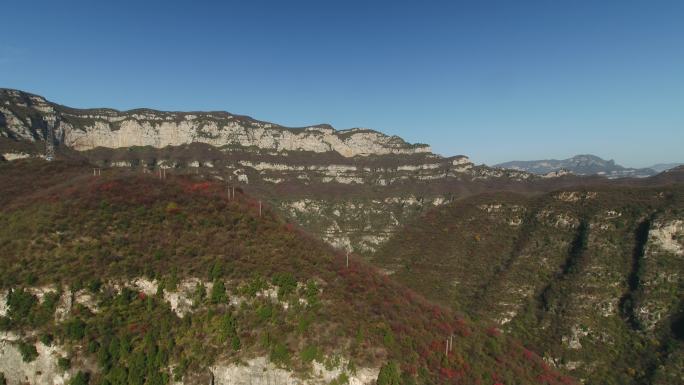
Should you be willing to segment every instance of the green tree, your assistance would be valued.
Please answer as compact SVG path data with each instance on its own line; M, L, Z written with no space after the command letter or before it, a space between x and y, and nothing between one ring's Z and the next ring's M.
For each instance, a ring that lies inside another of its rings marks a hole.
M222 280L215 280L212 288L211 295L211 302L214 304L224 303L227 302L227 298L225 286Z
M193 305L196 306L200 305L205 299L207 294L206 289L203 283L201 282L197 282L194 293L193 300Z
M47 346L49 346L51 345L53 341L53 337L51 334L47 333L42 335L41 335L40 339L43 344Z
M234 335L231 339L231 346L234 351L238 351L241 347L241 342L238 335Z
M7 383L4 373L0 372L0 385L7 385Z
M273 276L272 283L278 287L278 295L279 299L282 299L291 293L295 290L297 286L297 282L293 275L289 273L278 273Z
M129 364L128 381L128 385L143 385L145 378L147 364L145 354L141 352L136 352L131 356Z
M173 292L177 290L178 281L178 277L177 268L173 267L171 271L171 274L166 283L165 286L166 289Z
M67 338L74 340L81 340L85 335L85 329L86 325L84 321L79 318L74 319L69 321L65 323L64 328L64 332Z
M234 317L230 314L226 314L221 317L220 326L220 335L223 340L225 340L229 337L235 336L236 332L236 321Z
M310 307L315 307L319 304L318 299L319 290L317 285L315 281L309 280L306 285L304 295Z
M99 350L97 355L98 363L102 369L106 372L107 372L111 369L112 365L112 357L108 349L108 347L102 346L101 346Z
M125 367L116 366L112 368L112 369L107 376L108 381L112 385L127 385L128 374Z
M90 377L89 373L80 371L69 381L69 385L88 385L90 378Z
M19 345L19 350L21 354L22 358L24 362L31 362L35 360L37 358L38 354L34 344L32 344L21 342Z
M62 371L66 371L67 370L71 367L71 363L69 358L65 357L59 357L58 360L58 366Z
M38 301L36 297L23 289L12 290L8 293L7 300L7 304L9 308L8 315L11 318L16 322L22 323L26 321L33 307L37 305Z
M311 363L312 361L318 357L318 350L316 346L314 345L309 345L301 351L300 356L303 362L307 363Z
M270 358L272 362L287 365L289 364L290 357L290 353L286 345L282 343L275 343L271 351Z
M216 261L211 267L209 271L209 279L213 281L214 281L222 277L223 273L223 267L220 261Z
M168 380L168 378L167 378L157 371L156 371L149 373L147 380L145 384L148 385L165 385Z
M98 279L92 279L88 284L88 288L91 292L91 293L95 294L99 293L102 286L102 281Z
M117 336L113 336L108 346L108 352L111 358L112 362L114 362L118 361L121 353L121 350L119 338Z
M401 379L400 372L396 363L391 361L381 367L377 380L377 385L401 385Z

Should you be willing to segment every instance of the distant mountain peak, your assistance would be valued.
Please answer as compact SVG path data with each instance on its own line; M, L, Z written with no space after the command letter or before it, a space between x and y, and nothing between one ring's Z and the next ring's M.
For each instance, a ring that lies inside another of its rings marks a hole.
M600 175L610 178L633 177L645 177L654 175L658 172L649 168L638 169L624 167L616 163L613 159L607 160L592 154L580 154L569 158L560 160L556 159L535 160L527 161L514 161L506 162L495 165L495 167L519 170L541 175L559 172L563 170L578 175Z

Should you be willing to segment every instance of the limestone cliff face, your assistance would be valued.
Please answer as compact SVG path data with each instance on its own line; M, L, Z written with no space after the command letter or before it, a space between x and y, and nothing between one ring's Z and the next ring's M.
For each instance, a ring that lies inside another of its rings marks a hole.
M119 111L108 109L79 110L56 105L41 97L14 90L0 89L0 135L17 139L33 141L44 140L48 126L52 124L58 142L79 151L92 149L97 147L116 148L139 146L150 146L158 148L194 143L204 143L219 147L228 146L256 147L267 150L286 151L336 152L345 157L392 154L409 154L430 152L430 146L407 143L399 137L386 135L369 129L354 129L338 131L327 125L322 125L299 128L290 128L224 112L200 112L192 113L145 110Z

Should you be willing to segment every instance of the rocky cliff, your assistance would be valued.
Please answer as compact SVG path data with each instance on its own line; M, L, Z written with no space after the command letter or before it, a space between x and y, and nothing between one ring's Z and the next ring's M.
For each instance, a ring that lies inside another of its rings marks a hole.
M280 151L336 152L346 158L360 155L410 154L431 152L429 146L408 144L399 137L386 135L372 130L359 128L338 131L327 125L320 125L301 128L290 128L224 112L167 112L144 109L125 111L106 109L76 109L64 107L47 101L42 97L15 90L0 89L0 132L6 137L31 141L44 141L48 127L54 130L56 141L70 148L81 151L99 147L110 148L121 148L137 146L150 146L156 148L194 143L205 143L214 146L238 146Z

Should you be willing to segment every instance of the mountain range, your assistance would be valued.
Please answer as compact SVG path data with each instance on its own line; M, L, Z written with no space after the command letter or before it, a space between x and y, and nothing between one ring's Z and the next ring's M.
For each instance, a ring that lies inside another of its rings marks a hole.
M585 154L586 155L577 155L567 159L559 160L554 159L523 161L512 161L496 164L495 167L524 171L540 175L545 175L550 173L569 172L578 175L598 175L610 178L639 177L645 177L654 175L680 165L676 163L670 164L661 164L651 167L638 169L634 168L627 168L620 165L616 164L614 160L605 160L597 156Z
M337 130L327 124L292 128L226 112L170 112L150 110L77 109L53 103L40 96L16 90L0 89L0 259L0 330L0 370L10 383L63 384L165 384L169 382L227 384L308 383L312 384L559 383L671 384L684 382L684 352L681 293L684 288L684 169L680 166L658 174L654 169L629 169L587 154L561 161L514 162L493 167L475 164L465 155L445 157L432 153L430 147L364 128Z

